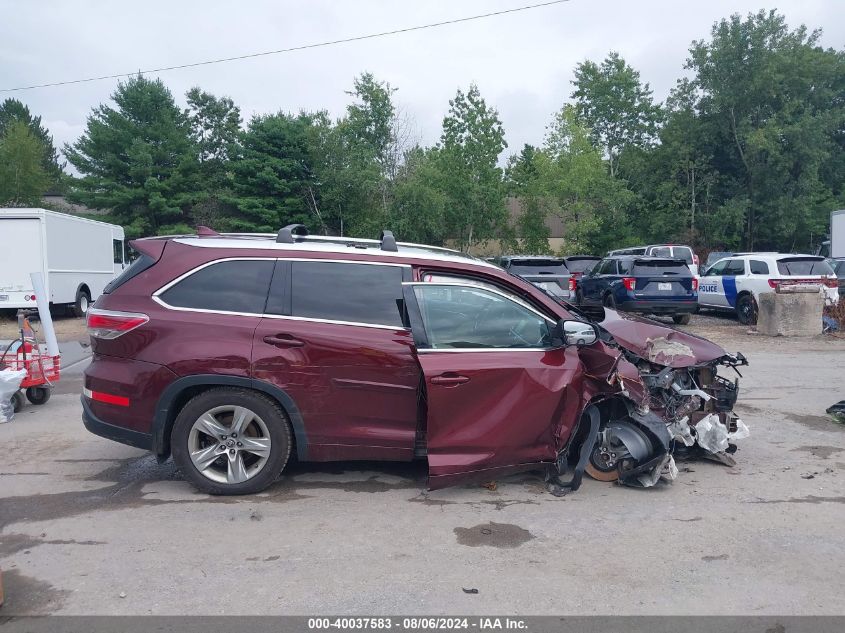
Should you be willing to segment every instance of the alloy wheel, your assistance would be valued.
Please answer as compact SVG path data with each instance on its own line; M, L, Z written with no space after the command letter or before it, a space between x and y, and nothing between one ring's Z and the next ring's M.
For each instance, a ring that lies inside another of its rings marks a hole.
M210 409L197 418L193 424L188 436L188 453L193 464L203 476L215 482L225 484L239 484L257 475L267 464L271 450L271 440L269 430L264 420L253 411L245 407L232 405L224 405Z

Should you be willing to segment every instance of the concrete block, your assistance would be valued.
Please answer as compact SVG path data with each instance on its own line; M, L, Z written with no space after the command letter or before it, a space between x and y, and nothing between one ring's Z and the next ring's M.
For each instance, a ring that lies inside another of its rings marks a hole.
M812 291L800 290L793 291L765 293L759 296L757 328L758 333L773 336L814 336L822 333L822 315L824 304L824 295L815 287Z

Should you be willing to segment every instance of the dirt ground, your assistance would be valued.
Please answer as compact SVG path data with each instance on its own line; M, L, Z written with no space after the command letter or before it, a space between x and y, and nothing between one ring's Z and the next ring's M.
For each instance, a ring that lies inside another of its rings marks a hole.
M587 479L582 489L559 499L546 491L540 475L527 474L499 480L494 490L472 485L426 493L424 463L295 464L264 494L240 498L212 498L192 490L171 463L161 464L141 451L91 435L80 422L80 364L65 376L54 398L44 407L27 406L12 423L0 425L0 442L5 456L0 468L0 560L8 600L0 615L23 614L490 614L721 614L730 615L845 614L845 599L840 582L845 561L845 426L830 421L823 409L844 397L845 340L822 337L808 339L762 338L724 317L701 315L687 328L748 356L737 410L752 432L740 444L734 469L710 462L685 462L675 483L642 491Z
M52 316L57 339L60 342L76 341L81 342L88 342L88 337L85 325L85 319L81 318L73 317L62 314L57 314ZM4 314L0 313L0 341L5 340L10 340L19 336L16 317L12 314ZM40 323L34 322L35 331L39 334L39 339L43 340Z

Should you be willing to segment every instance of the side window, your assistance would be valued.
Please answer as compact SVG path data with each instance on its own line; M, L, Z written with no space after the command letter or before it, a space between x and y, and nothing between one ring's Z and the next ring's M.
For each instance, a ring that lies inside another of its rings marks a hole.
M728 276L745 275L745 261L741 259L733 259L728 261L727 265L723 274Z
M500 294L481 287L431 284L415 285L414 289L431 349L517 349L549 347L551 339L549 321L527 307Z
M615 260L609 259L605 259L600 265L597 270L597 274L615 274Z
M398 266L310 261L306 262L294 261L291 265L291 316L367 324L404 327L402 316L402 268Z
M628 259L624 260L618 260L619 272L621 274L625 274L630 273L633 265L634 259Z
M170 306L201 310L256 314L263 314L275 260L266 260L236 260L219 262L201 269L178 282L159 295L160 299Z
M123 241L119 240L113 239L113 260L115 264L123 264L124 260L123 256L124 252L123 245Z
M769 268L767 263L759 260L749 260L751 274L768 275L769 273Z
M725 259L717 262L706 271L705 276L720 276L724 274L724 271L728 263Z

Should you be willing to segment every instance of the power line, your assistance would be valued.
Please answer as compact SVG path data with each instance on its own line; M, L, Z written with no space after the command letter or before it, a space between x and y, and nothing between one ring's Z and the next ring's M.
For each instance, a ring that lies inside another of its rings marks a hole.
M0 92L13 92L83 83L134 76L140 74L156 73L261 57L335 45L434 28L514 13L565 3L571 0L550 0L550 1L487 13L376 33L296 46L287 48L203 61L138 71L41 84L11 88L2 88Z

